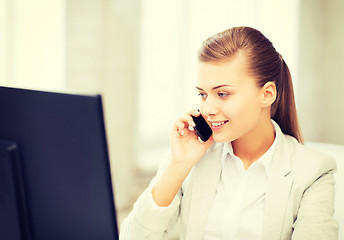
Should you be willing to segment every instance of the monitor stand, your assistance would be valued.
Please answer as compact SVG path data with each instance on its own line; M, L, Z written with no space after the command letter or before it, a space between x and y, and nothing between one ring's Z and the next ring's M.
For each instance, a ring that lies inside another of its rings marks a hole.
M17 145L12 142L0 140L0 214L0 239L13 240L30 240L29 226L24 189L18 150Z

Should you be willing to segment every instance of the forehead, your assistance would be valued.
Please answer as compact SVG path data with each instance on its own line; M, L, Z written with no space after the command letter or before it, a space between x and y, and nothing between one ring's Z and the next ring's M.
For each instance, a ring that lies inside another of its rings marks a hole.
M198 74L198 78L197 86L203 89L210 88L220 85L227 84L225 85L241 86L249 84L255 83L254 79L248 75L248 70L246 57L243 56L243 54L239 54L234 57L226 61L220 62L203 62L199 63Z

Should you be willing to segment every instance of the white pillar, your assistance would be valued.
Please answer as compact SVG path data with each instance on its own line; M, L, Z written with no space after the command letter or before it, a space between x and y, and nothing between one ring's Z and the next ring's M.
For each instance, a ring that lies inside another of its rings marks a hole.
M136 184L133 177L133 173L136 155L137 97L137 88L139 31L139 0L132 1L120 0L105 1L83 0L68 0L66 16L67 25L66 34L66 60L67 64L66 75L66 82L67 88L90 92L99 92L103 95L108 142L112 167L116 204L120 222L123 217L123 209L132 207L133 200L137 199Z

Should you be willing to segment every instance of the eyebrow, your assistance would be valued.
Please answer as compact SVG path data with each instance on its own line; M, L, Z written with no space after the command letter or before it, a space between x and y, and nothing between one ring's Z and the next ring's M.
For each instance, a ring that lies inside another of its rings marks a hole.
M224 84L222 85L216 86L211 89L214 90L215 90L219 88L226 87L234 87L232 85L228 85ZM205 91L201 88L196 86L197 89L203 91Z

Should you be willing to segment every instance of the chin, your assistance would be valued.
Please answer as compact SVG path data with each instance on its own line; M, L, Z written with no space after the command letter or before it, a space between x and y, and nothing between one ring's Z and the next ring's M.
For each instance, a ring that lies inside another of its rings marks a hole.
M223 136L215 134L213 134L213 138L215 142L220 143L230 142L234 140L232 139L231 138L227 136Z

